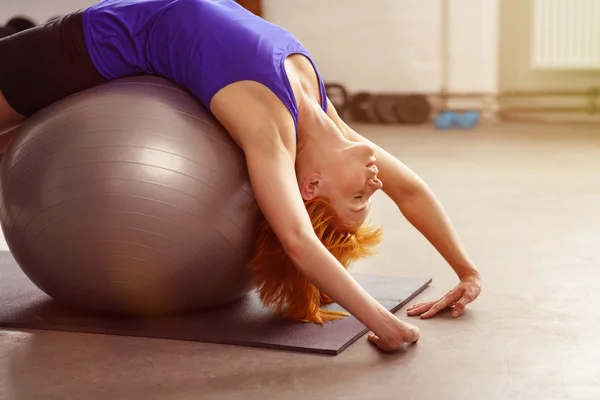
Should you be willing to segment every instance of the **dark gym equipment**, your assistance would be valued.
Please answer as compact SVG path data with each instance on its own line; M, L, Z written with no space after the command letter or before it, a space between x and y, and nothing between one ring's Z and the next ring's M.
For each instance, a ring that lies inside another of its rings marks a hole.
M226 303L245 295L251 287L251 274L247 267L259 218L259 211L253 198L243 153L224 129L198 101L170 81L159 77L143 76L113 81L68 97L47 107L25 121L8 147L0 166L1 190L0 222L8 246L22 270L36 286L59 302L79 309L122 314L154 314L191 311Z
M326 83L326 88L328 96L341 116L349 109L351 118L356 122L394 124L400 123L413 124L424 123L430 118L431 106L426 96L415 94L407 95L385 94L375 94L367 92L359 92L351 97L343 85L336 83Z
M388 94L375 94L367 92L359 92L351 97L348 108L351 116L354 121L362 123L407 124L421 124L427 122L430 117L432 107L427 97L423 95L415 94L404 95Z
M16 33L29 29L36 26L35 22L29 18L24 16L17 16L12 18L6 23L6 27L10 28Z
M386 124L396 124L400 122L398 116L397 107L398 97L400 96L394 95L374 95L373 100L374 112L377 117L377 121L372 122L380 122Z
M432 108L427 96L420 94L371 93L366 91L350 94L342 83L325 83L327 94L339 114L344 119L348 118L356 122L378 124L421 124L426 122L430 119Z
M421 124L428 121L431 113L431 106L426 96L415 94L403 95L399 94L397 95L374 95L374 102L375 112L378 117L378 122L382 122L388 124L398 123L403 124Z
M347 90L343 85L336 83L325 83L326 92L328 97L331 101L335 108L338 114L343 120L345 114L349 96Z
M22 272L8 252L0 252L0 327L15 329L37 329L180 340L246 346L278 350L331 355L339 354L358 339L363 340L368 329L353 316L329 322L323 325L284 320L262 306L255 291L235 302L214 309L188 314L151 317L123 317L85 313L64 307L52 300L32 284ZM431 280L427 278L404 278L396 276L380 276L352 273L356 280L384 307L392 312L397 311L427 287ZM338 304L329 304L325 309L342 311Z
M422 124L428 121L430 118L432 108L427 96L419 94L411 94L407 95L399 96L396 103L396 111L400 123L407 124Z
M372 94L367 92L359 92L352 96L349 105L349 111L352 119L357 122L362 123L375 123L377 120L377 118L373 104L374 99Z

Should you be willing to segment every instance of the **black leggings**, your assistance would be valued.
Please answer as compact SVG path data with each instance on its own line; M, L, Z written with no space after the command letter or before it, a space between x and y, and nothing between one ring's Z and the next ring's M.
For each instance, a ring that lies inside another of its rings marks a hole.
M54 102L75 93L92 87L107 81L95 68L85 46L82 21L82 12L79 11L49 22L4 38L0 40L0 90L11 107L23 116L28 117Z

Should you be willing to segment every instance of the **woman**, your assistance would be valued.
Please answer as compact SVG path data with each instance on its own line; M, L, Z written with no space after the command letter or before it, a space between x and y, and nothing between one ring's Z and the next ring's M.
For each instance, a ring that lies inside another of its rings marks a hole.
M266 220L259 233L257 252L251 264L264 301L293 319L322 322L341 316L321 310L321 305L333 299L373 331L369 340L383 350L390 351L407 342L416 342L420 336L418 328L401 321L380 305L345 270L349 263L368 254L379 239L381 231L365 224L372 195L382 187L413 225L423 233L448 261L460 278L460 284L441 300L411 307L407 313L425 318L455 304L454 315L458 316L467 304L478 296L481 286L478 272L463 250L448 218L427 186L412 172L392 156L354 131L340 119L326 95L322 79L308 51L288 32L250 13L232 0L105 0L88 8L43 25L0 40L0 132L9 129L54 101L112 79L143 74L160 75L184 87L210 110L244 151L254 192Z

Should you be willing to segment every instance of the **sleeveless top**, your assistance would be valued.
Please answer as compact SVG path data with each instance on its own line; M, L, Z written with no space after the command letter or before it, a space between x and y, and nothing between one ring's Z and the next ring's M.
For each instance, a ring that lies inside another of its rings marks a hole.
M149 74L163 76L186 89L210 110L209 104L212 98L219 90L236 81L249 80L261 83L273 92L289 110L298 131L298 106L284 67L284 60L291 54L302 54L311 62L318 78L321 95L321 107L327 112L326 92L323 80L310 54L291 33L253 14L233 0L103 0L83 11L83 26L85 43L93 63L100 73L107 79L116 79L136 75Z

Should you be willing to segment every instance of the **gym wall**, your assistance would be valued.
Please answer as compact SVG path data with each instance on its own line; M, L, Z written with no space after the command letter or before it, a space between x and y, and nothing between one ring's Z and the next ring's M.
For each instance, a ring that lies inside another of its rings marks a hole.
M534 0L501 0L499 19L500 23L499 48L499 91L504 92L551 92L552 94L534 96L516 96L504 99L504 106L511 111L501 117L506 120L513 120L557 122L575 122L598 123L600 119L600 113L589 115L586 108L588 104L598 104L597 98L588 95L594 87L600 89L600 70L538 70L531 68L531 57L534 5ZM560 90L580 94L576 95L559 94Z
M330 81L340 81L351 91L394 92L417 91L432 92L439 91L443 81L445 64L447 71L447 84L450 92L495 92L497 84L497 38L498 0L447 0L449 29L448 51L452 56L445 59L442 53L442 0L263 0L263 17L292 31L308 48L315 57L325 78Z
M88 6L95 3L95 0L6 0L0 0L0 24L4 24L9 19L13 17L22 15L32 19L34 23L38 24L46 21L52 17L59 16Z
M88 6L98 2L98 0L2 0L0 3L0 25L3 25L6 21L14 16L20 15L24 15L34 20L33 22L39 24L53 17L62 15ZM236 0L244 7L258 15L262 15L261 4L261 0Z
M500 11L500 36L499 61L500 65L499 72L499 82L501 90L505 91L514 90L587 90L592 86L600 86L600 70L592 71L538 71L530 68L530 57L533 7L533 0L502 0Z

